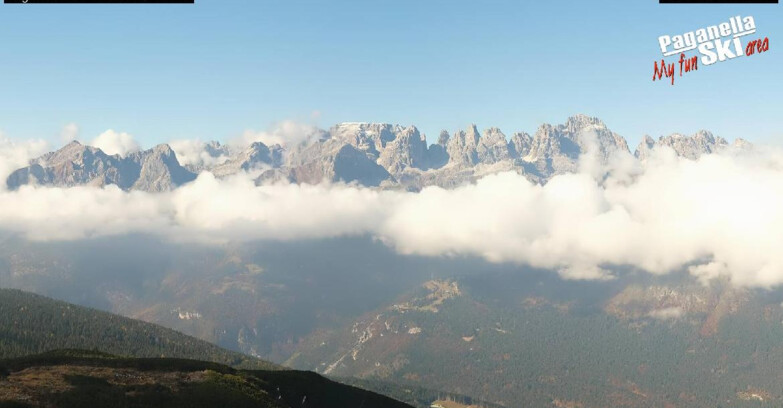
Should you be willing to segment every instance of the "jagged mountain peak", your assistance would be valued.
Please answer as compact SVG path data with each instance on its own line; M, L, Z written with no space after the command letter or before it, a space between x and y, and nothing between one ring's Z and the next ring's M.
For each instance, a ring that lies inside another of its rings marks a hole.
M103 151L98 148L81 144L80 142L73 140L57 150L47 153L40 157L34 161L41 163L51 163L55 164L67 161L77 160L86 153L91 154L100 154L107 156Z
M342 140L357 147L364 147L359 150L364 150L368 148L379 150L388 142L395 138L394 131L399 127L386 123L350 122L345 122L333 126L329 131L330 137L335 139ZM373 144L370 148L364 146L369 143Z
M744 149L749 149L753 147L753 144L742 138L736 138L732 145L734 148L741 149L746 150Z
M241 171L248 171L261 169L278 167L282 164L283 158L283 146L274 143L271 147L260 141L255 141L245 149L234 155L228 160L210 169L215 176L222 177L235 174Z
M489 127L482 132L482 137L495 137L498 135L503 136L505 139L505 136L499 127Z
M511 159L512 157L506 137L498 127L492 127L487 129L483 132L478 144L477 149L478 159L480 163L491 164Z
M529 155L533 140L532 136L525 132L515 132L512 136L509 142L509 148L511 155L515 158L522 158Z
M509 139L497 126L480 130L474 123L453 133L441 131L436 143L427 146L426 138L416 126L366 122L347 122L336 124L327 131L317 130L318 137L310 137L299 143L284 146L253 142L243 149L233 146L229 149L218 142L196 143L203 151L186 150L189 156L198 158L199 154L222 160L187 160L188 168L181 167L176 152L167 144L161 144L147 150L131 153L124 157L106 154L99 149L73 141L59 149L32 160L30 166L18 170L8 177L7 184L12 188L29 183L62 186L89 184L98 185L115 184L124 189L139 189L149 191L166 191L195 178L195 172L210 171L218 177L225 177L239 172L262 171L258 181L287 180L293 182L317 183L323 180L357 182L364 185L416 190L429 185L452 187L472 182L485 175L503 171L514 171L527 177L534 182L545 182L554 175L578 170L578 160L584 154L591 151L601 162L607 162L612 155L630 153L625 139L613 132L598 118L580 114L569 117L562 125L542 124L533 135L516 131ZM644 135L634 155L642 161L648 157L651 151L661 146L671 147L678 155L691 159L720 150L729 145L725 140L704 129L690 136L677 133L655 139ZM739 139L733 145L745 148L751 144Z
M438 138L437 143L439 145L445 146L448 142L450 138L450 136L449 132L445 130L441 130L441 131Z
M126 190L133 189L154 192L170 190L195 178L195 174L191 173L180 165L174 152L168 144L160 144L148 150L131 153L124 157L117 155L108 155L98 148L72 141L61 148L31 161L29 166L14 171L6 180L7 188L14 189L26 184L47 185L63 187L82 185L104 186L112 184Z
M472 123L468 125L465 131L467 135L472 136L480 137L480 132L479 132L476 124Z
M168 156L175 155L174 151L173 150L169 144L163 143L165 144L159 144L153 147L151 150L155 153L166 155Z
M449 162L457 166L471 166L476 164L479 160L476 150L481 136L475 124L471 124L464 130L459 130L454 133L448 142L446 149L449 157Z
M333 126L329 131L329 138L346 143L363 152L374 161L379 160L387 145L401 137L404 137L414 143L419 143L419 138L424 145L426 151L426 143L418 130L415 126L402 126L397 124L358 122L345 122ZM397 146L392 149L399 149Z
M664 146L672 149L679 156L694 160L705 154L709 154L717 152L729 146L727 141L721 137L715 137L712 132L705 130L700 130L690 136L679 133L674 133L667 136L661 136L657 141L653 141L649 136L645 136L634 154L638 159L643 161L648 158L652 150L659 147Z
M592 117L584 114L576 114L576 115L569 117L564 125L565 129L571 132L577 132L585 129L591 127L606 129L607 128L603 121L596 117Z
M407 127L399 127L397 131L398 135L397 137L418 138L416 139L426 140L423 134L419 130L416 126L412 125Z
M159 144L151 149L133 154L128 156L126 161L132 161L128 164L136 164L140 166L139 175L132 187L133 189L151 192L169 191L179 186L195 179L196 175L192 173L180 165L173 149L167 144Z

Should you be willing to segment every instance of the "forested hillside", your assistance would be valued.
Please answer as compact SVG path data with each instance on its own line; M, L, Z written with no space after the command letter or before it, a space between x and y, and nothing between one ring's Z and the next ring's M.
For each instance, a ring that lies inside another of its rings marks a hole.
M507 276L431 282L387 307L369 312L340 331L321 332L301 342L298 350L285 365L336 375L397 384L403 388L421 385L510 407L617 407L640 408L675 407L746 407L783 406L781 366L783 362L783 312L779 293L750 291L717 284L630 285L607 296L602 290L609 285L623 286L619 281L599 286L584 282L528 283L523 276Z
M151 358L122 358L103 353L75 350L64 350L0 361L0 407L119 407L154 408L175 407L189 408L222 406L231 407L278 408L346 408L351 407L374 408L411 408L408 405L374 393L334 382L311 372L276 370L239 370L220 364L194 360Z
M0 289L0 358L16 357L58 349L89 349L123 356L188 358L210 361L237 367L268 369L277 368L273 364L238 353L226 350L209 343L157 325L59 301L18 290Z

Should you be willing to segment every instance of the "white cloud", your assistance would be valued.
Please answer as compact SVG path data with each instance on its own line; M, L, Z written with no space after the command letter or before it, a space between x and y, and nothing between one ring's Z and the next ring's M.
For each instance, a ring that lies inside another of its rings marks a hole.
M340 184L334 185L282 184L257 187L250 176L242 174L220 181L209 173L202 173L195 182L173 191L171 198L173 223L190 230L190 234L225 240L241 240L264 239L289 240L363 234L373 230L378 219L383 219L386 211L383 197L389 195L368 189L351 187Z
M244 148L255 142L261 142L269 146L276 144L284 146L293 146L314 138L320 137L324 131L315 126L301 123L295 121L287 120L275 124L267 130L263 131L248 130L244 132L242 136L236 139L231 141L231 144L240 148Z
M124 132L117 132L111 129L110 129L102 133L90 143L90 145L98 148L107 154L124 156L130 153L140 150L140 146L134 139L132 135Z
M303 185L281 184L258 186L244 173L221 181L204 172L196 181L167 194L125 193L114 187L68 189L24 187L15 192L0 192L0 229L11 230L36 240L57 240L141 232L179 241L242 241L260 239L291 240L367 234L378 238L401 253L435 256L474 255L495 262L511 262L558 271L563 277L581 279L611 279L612 266L628 266L656 274L685 270L703 280L726 275L737 285L769 287L783 284L783 172L783 153L771 150L703 156L698 162L678 158L666 149L659 150L642 166L628 164L627 158L618 159L602 173L587 165L585 172L557 176L544 185L537 185L512 172L485 177L475 184L448 190L430 186L419 193L383 191L339 184ZM2 157L14 157L3 144Z
M170 147L175 151L179 163L183 165L208 166L213 166L223 163L229 159L229 156L223 152L210 152L206 143L200 140L184 139L169 142Z
M17 169L28 165L30 160L41 155L47 151L49 147L47 142L42 140L30 140L18 142L10 140L0 133L0 190L3 190L7 187L5 181L10 173Z
M69 123L62 127L60 136L61 140L64 144L78 139L80 129L77 124L73 123Z
M135 192L127 193L114 186L98 188L84 186L71 188L38 188L30 186L24 186L11 193L0 193L0 225L3 229L21 232L31 240L72 240L96 236L117 235L135 231L142 231L163 233L168 228L176 228L170 224L169 208L171 204L166 200L150 194Z

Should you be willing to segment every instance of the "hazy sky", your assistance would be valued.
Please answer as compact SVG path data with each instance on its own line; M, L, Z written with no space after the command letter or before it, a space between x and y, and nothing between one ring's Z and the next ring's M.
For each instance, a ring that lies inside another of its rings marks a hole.
M287 118L326 127L340 121L376 121L418 125L432 141L442 127L451 131L474 121L481 127L498 126L508 135L521 129L532 133L541 122L561 123L571 114L584 113L601 117L612 129L628 138L633 150L642 134L691 133L704 127L730 139L744 137L756 142L780 144L783 139L781 56L777 41L783 40L783 5L659 5L656 0L534 1L322 1L196 0L196 5L0 5L0 131L14 139L45 138L56 144L64 124L78 123L83 139L90 140L109 128L132 134L144 146L176 138L229 139L248 129L262 129ZM675 86L651 81L653 61L661 59L657 38L663 34L676 34L723 22L733 15L754 15L760 37L770 37L769 53L701 67L698 72L676 80Z

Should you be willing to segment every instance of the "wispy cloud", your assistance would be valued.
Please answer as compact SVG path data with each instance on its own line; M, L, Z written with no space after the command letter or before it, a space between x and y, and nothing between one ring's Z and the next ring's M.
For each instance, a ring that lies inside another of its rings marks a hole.
M207 143L200 140L188 139L180 139L169 142L169 144L176 153L179 163L183 165L206 166L212 166L223 163L229 159L229 155L223 154L212 155L207 149Z
M105 153L111 155L117 154L123 156L140 150L140 145L135 140L133 136L125 132L118 132L112 129L110 129L97 136L90 144L93 146L101 149Z
M261 142L269 146L277 144L284 146L293 146L322 135L323 131L315 126L291 120L287 120L273 124L269 129L262 131L246 130L242 136L231 141L230 144L239 147L245 147L255 142Z
M76 123L69 123L64 125L61 131L60 138L62 143L68 143L74 140L77 140L79 136L80 130Z
M42 140L13 141L7 138L0 131L0 182L0 192L6 188L5 180L10 173L17 169L28 165L30 160L41 155L49 149L49 145L46 141Z

